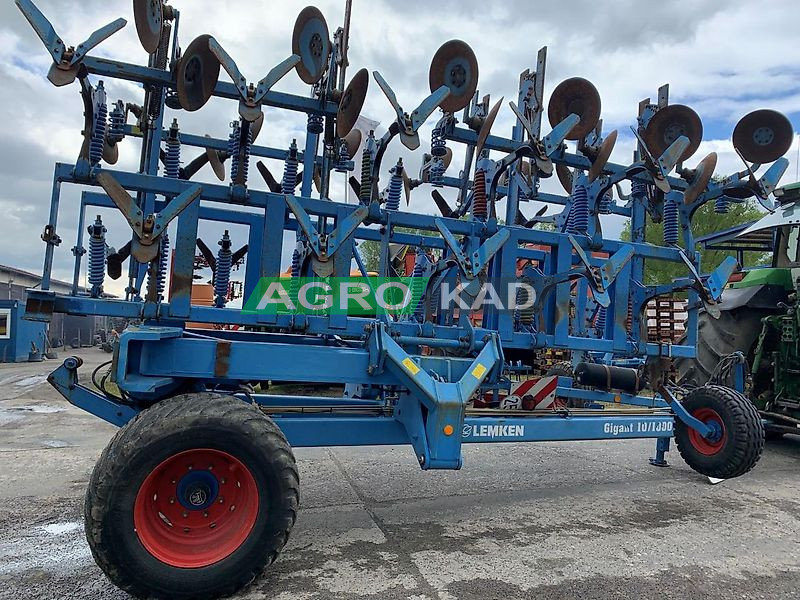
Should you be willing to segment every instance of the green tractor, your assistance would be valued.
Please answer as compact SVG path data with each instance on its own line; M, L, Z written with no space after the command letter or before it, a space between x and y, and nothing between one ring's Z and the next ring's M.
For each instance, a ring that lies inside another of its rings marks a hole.
M743 279L731 285L725 292L719 306L721 313L717 319L702 309L699 316L699 333L696 359L676 360L677 382L681 387L692 388L704 385L713 378L718 380L725 358L739 351L749 363L748 394L768 423L768 437L777 438L786 433L800 433L800 182L780 189L774 192L780 203L776 211L754 223L706 237L702 242L707 249L736 250L740 255L741 264L744 250L761 250L774 252L771 267L749 269Z

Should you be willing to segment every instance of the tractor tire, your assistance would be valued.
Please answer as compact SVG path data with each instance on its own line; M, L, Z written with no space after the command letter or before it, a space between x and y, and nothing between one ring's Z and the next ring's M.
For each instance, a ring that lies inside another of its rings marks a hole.
M553 364L545 373L546 376L556 376L573 378L574 375L571 362L567 361L561 361ZM577 398L565 398L557 397L558 404L567 408L584 408L585 404L584 400Z
M705 385L709 380L714 369L723 357L740 350L746 357L756 342L762 327L761 318L767 314L765 311L753 310L746 307L722 312L719 319L715 319L701 308L698 318L698 332L697 355L695 359L679 358L674 361L677 372L677 382L679 386L691 389ZM685 344L685 334L678 343Z
M94 468L85 499L85 531L95 562L115 585L138 598L209 599L232 594L251 583L280 553L295 522L299 501L299 479L295 460L287 440L277 425L257 408L233 397L207 393L179 395L158 403L139 414L114 436Z
M675 420L675 440L679 452L687 464L698 473L718 479L728 479L742 475L750 470L758 462L764 447L765 433L763 423L757 410L747 397L732 389L721 386L710 385L693 389L681 403L691 415L708 424L714 423L719 433L716 440L706 439L679 419Z

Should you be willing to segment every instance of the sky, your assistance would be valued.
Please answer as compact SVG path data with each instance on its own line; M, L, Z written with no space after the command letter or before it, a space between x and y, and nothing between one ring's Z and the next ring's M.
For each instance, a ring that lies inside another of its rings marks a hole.
M686 166L692 167L712 150L720 154L716 174L725 175L743 168L729 141L736 122L752 109L772 108L785 113L800 132L800 53L797 48L798 6L796 0L746 1L681 0L643 3L632 0L537 2L508 0L490 5L474 0L403 1L353 0L349 75L362 67L382 72L406 110L414 109L428 93L428 67L437 48L448 39L460 38L472 46L480 63L479 94L506 98L492 133L509 136L515 119L506 102L516 97L520 71L535 68L538 48L548 46L545 103L556 84L567 77L580 76L593 81L602 98L604 132L619 129L620 136L611 161L629 165L635 144L630 130L641 98L656 98L659 85L670 83L670 102L690 104L704 121L704 141ZM3 83L0 87L0 206L6 231L0 237L0 263L40 273L45 249L40 237L48 216L53 162L74 162L81 147L82 107L77 83L57 89L45 79L51 58L15 5L7 0L0 7L0 72ZM173 4L181 13L180 41L184 49L196 35L211 33L231 55L249 80L258 80L291 53L291 36L295 18L305 4L283 0L253 0L233 2L175 0ZM148 58L136 35L131 2L122 0L38 0L37 4L68 44L77 44L97 28L121 16L129 25L95 49L92 54L145 65ZM196 113L169 111L167 119L178 118L182 131L225 138L237 113L236 102L214 99ZM64 242L55 250L54 277L71 280L80 190L78 186L63 186L58 231ZM259 144L286 149L294 138L303 144L305 115L267 107ZM435 112L421 131L422 147L413 154L394 141L383 163L387 170L400 155L413 174L417 172L437 117ZM381 123L379 134L390 124L394 113L373 79L362 114ZM134 84L114 80L104 82L110 101L141 102L141 89ZM130 236L121 215L103 210L110 245L120 247ZM327 0L316 3L326 17L331 35L343 22L344 0ZM129 139L121 144L118 168L134 170L138 164L139 142ZM414 190L409 211L435 214L428 185ZM310 88L292 71L274 89L307 97ZM791 163L782 183L797 181L798 136L787 155ZM221 227L202 225L201 235L213 249L221 233ZM608 217L604 225L607 237L618 237L623 224L619 217ZM457 176L463 151L457 147L448 175ZM337 175L331 196L342 201L343 176ZM235 248L246 242L246 231L232 227ZM562 192L554 178L543 181L542 191ZM252 167L251 188L267 189ZM210 169L204 168L195 180L214 182ZM269 167L278 178L283 166L276 161ZM193 159L197 151L186 148L183 162ZM454 191L443 191L453 205ZM543 133L550 130L545 116ZM532 215L536 207L522 209Z

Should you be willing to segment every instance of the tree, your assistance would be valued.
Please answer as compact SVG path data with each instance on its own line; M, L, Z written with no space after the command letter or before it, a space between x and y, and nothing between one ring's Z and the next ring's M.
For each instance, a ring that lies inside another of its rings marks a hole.
M719 214L714 212L714 202L708 202L696 211L692 220L692 232L695 238L734 227L741 224L759 219L764 215L751 200L740 203L731 203L729 213ZM674 279L687 276L686 267L679 263L656 260L645 260L645 284L651 285L670 282ZM714 269L728 256L736 256L735 252L729 251L707 250L699 248L701 256L701 272L708 273ZM646 242L655 245L663 245L663 223L653 223L648 217L646 232ZM745 252L745 263L749 265L762 264L768 260L769 255L758 252ZM626 241L630 240L630 221L628 221L620 237ZM679 245L683 248L683 237L679 236Z

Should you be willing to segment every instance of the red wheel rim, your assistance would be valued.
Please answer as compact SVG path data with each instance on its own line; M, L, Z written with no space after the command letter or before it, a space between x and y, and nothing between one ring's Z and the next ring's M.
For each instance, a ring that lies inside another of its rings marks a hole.
M259 507L259 494L255 480L248 468L238 459L222 451L211 449L193 449L176 454L166 459L153 470L141 485L134 504L134 526L139 539L148 552L163 563L179 568L201 568L221 561L237 550L247 538L255 525Z
M716 423L721 430L721 434L716 441L712 441L704 437L692 428L687 429L690 441L695 449L702 454L709 456L716 454L725 446L727 439L727 433L722 419L716 411L710 408L701 408L692 413L695 418L707 424Z

